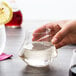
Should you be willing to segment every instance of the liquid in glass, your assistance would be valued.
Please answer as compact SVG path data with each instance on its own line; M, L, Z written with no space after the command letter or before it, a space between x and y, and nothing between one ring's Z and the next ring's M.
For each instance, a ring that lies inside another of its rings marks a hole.
M38 42L34 41L36 42L32 42L32 46L30 43L27 47L25 46L24 45L22 52L20 54L20 58L29 65L32 66L38 67L42 67L47 66L50 62L51 60L52 62L53 56L54 58L57 54L55 46L54 46L49 42Z

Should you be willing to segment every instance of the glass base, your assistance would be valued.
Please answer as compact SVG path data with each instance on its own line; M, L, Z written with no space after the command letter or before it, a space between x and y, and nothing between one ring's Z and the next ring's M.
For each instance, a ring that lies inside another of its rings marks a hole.
M8 28L21 28L21 26L5 26Z
M41 62L36 62L38 61L32 62L34 61L28 61L27 58L24 62L28 63L26 64L33 67L44 67L48 66L51 61L52 63L52 58L51 60L46 62L47 61Z

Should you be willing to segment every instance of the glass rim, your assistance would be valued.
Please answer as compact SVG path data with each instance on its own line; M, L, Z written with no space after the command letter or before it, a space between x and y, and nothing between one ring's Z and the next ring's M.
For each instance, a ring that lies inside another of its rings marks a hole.
M40 31L36 33L34 31L36 30L32 31L28 31L28 29L26 32L34 34L49 34L51 31L52 30L48 28L48 29L45 30L47 31L40 32Z

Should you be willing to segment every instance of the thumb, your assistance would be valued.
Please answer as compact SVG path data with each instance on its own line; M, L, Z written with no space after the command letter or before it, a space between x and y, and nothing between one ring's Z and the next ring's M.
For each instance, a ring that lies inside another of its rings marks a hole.
M57 34L53 37L52 42L53 44L57 44L58 43L62 40L65 38L63 37L66 37L69 33L69 28L65 26L66 27L62 28L59 32L55 33Z

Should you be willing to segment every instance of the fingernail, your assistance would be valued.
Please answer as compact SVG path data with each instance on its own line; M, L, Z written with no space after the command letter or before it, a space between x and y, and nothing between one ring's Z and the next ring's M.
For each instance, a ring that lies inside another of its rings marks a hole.
M53 38L52 41L53 45L54 44L58 42L58 39L57 38Z

